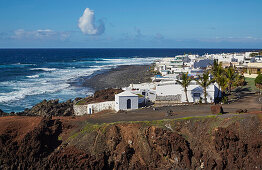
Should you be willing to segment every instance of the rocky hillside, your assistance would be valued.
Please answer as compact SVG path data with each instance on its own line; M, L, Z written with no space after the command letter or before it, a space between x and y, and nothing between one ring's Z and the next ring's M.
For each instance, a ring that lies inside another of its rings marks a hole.
M3 127L0 131L0 169L15 169L19 168L46 169L67 169L71 168L84 169L191 169L262 169L262 145L261 122L257 115L242 114L240 115L227 115L211 116L153 121L112 123L108 124L95 124L87 123L85 117L56 117L52 119L45 117L21 117L17 116L0 118L0 126ZM28 122L34 123L28 125Z
M52 100L46 101L48 100L43 100L43 101L37 104L30 109L23 110L25 111L19 114L22 115L34 115L43 116L47 115L58 116L70 116L74 114L73 106L73 102L71 100L65 101L67 102L62 102L60 103L58 99L56 100Z

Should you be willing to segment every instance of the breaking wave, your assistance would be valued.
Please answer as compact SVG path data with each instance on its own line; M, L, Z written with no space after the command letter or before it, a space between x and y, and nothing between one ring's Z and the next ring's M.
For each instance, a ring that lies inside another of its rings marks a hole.
M70 83L80 77L89 76L97 71L105 69L109 69L117 66L124 65L128 65L149 64L157 58L126 58L124 59L104 59L97 61L95 66L92 62L92 66L88 60L87 62L81 61L78 62L74 61L74 66L72 67L69 62L64 68L55 68L53 63L51 68L47 67L30 68L29 71L40 71L40 73L32 75L28 75L23 79L12 81L8 81L0 82L0 86L10 89L8 92L4 92L0 93L0 103L7 103L11 101L17 101L22 100L29 96L33 97L39 95L44 95L46 99L51 96L55 96L58 91L62 99L64 95L68 96L70 93L76 96L71 96L71 98L91 94L90 90L84 90L85 94L81 94L83 91L73 88ZM57 62L56 65L60 65Z

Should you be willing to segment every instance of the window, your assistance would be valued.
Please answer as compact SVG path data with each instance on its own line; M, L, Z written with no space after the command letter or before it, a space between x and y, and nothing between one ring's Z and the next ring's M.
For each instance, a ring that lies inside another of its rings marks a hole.
M200 93L195 93L194 92L193 97L200 97Z

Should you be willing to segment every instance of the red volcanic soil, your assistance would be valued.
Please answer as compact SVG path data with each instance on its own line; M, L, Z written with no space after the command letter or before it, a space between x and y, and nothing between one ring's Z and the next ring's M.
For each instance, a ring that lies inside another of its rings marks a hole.
M24 138L24 136L38 126L42 119L42 117L36 117L20 116L22 117L16 116L8 116L4 117L0 117L0 135L2 135L8 133L12 136L14 136L13 140L15 141L15 140L19 141Z
M21 116L0 117L0 169L262 169L262 129L261 122L257 115L261 114L224 114L226 115L196 117L175 119L171 119L136 122L126 122L94 124L89 122L90 116L74 117L29 117Z

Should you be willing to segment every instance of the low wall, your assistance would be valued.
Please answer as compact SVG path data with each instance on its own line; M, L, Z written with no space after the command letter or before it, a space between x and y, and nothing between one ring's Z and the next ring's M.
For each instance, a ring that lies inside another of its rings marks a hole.
M244 74L244 77L251 78L255 78L259 75L257 74Z
M115 101L107 101L105 102L95 103L84 105L74 105L73 107L75 115L80 116L80 115L91 114L95 113L105 110L115 110ZM90 112L91 109L91 113Z
M78 116L81 115L88 114L88 105L75 105L73 106L74 112L74 114Z
M105 102L95 103L87 105L89 106L87 107L92 109L92 113L96 113L104 110L115 110L115 101L107 101Z
M171 101L155 101L154 104L155 107L170 106L184 105L188 105L186 103Z
M157 95L156 98L156 102L159 101L170 101L174 103L174 102L179 103L181 103L181 95L177 94L179 95L171 95L161 96Z

